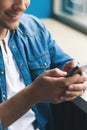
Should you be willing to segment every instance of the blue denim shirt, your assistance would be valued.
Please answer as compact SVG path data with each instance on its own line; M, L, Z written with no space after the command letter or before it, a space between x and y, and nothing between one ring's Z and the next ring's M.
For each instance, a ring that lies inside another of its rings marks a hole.
M61 69L66 62L72 60L72 59L70 56L63 52L63 51L56 43L51 37L50 33L49 32L45 27L43 23L37 18L33 16L23 14L19 26L16 30L12 31L11 30L11 35L9 41L9 47L13 55L13 57L16 62L19 69L19 71L23 78L26 86L32 83L36 78L38 76L47 70L57 67ZM46 103L40 103L38 104L37 104L32 108L36 115L36 117L40 127L40 130L54 130L53 125L52 113L51 112L50 105ZM7 100L6 85L5 69L4 64L2 52L1 47L0 50L0 102L3 102Z

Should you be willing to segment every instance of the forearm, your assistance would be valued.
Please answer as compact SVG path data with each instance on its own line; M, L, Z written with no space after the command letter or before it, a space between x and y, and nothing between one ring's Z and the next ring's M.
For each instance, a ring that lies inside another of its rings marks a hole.
M0 106L0 117L2 121L2 123L4 127L5 128L11 124L16 120L22 116L24 114L34 105L40 102L51 103L59 103L64 101L68 101L72 100L78 96L81 95L82 92L86 86L85 84L84 84L87 79L84 75L75 74L75 75L69 77L65 77L67 73L58 69L53 69L49 71L47 71L44 73L39 77L28 87L27 87L14 96L10 99L4 103L3 102Z
M8 100L0 105L0 117L4 128L8 127L9 125L13 123L13 122L19 118L29 110L36 102L36 98L33 98L36 96L33 96L33 93L31 85L30 87L27 87L23 90Z

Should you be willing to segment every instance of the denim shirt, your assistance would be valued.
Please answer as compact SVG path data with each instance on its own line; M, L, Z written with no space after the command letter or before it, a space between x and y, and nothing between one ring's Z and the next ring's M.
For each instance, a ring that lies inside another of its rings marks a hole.
M12 31L11 30L11 35L9 41L9 47L13 55L14 60L15 60L17 65L19 69L19 71L23 78L26 86L30 84L41 74L47 70L57 67L61 69L66 62L72 60L72 58L67 54L63 52L63 51L58 45L51 37L50 33L49 32L45 27L43 23L37 18L31 15L29 15L23 14L19 26L16 30ZM32 110L35 112L38 123L40 127L40 130L54 130L53 125L53 121L51 109L49 104L45 103L40 103L33 106ZM1 47L0 48L0 102L3 102L7 100L6 85L5 69L2 52Z

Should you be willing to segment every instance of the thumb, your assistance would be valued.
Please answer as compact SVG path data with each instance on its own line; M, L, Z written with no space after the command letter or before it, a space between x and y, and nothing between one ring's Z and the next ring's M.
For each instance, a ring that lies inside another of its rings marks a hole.
M61 70L57 68L49 70L44 73L45 76L56 77L63 77L67 75L67 72Z

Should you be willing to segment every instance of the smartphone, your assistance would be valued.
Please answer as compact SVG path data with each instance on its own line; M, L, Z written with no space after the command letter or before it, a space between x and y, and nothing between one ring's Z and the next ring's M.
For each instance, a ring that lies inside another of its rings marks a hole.
M81 71L82 72L86 72L87 70L87 64L81 64L83 65L79 65L75 66L72 70L70 70L66 76L67 77L71 76L77 72L77 73Z

